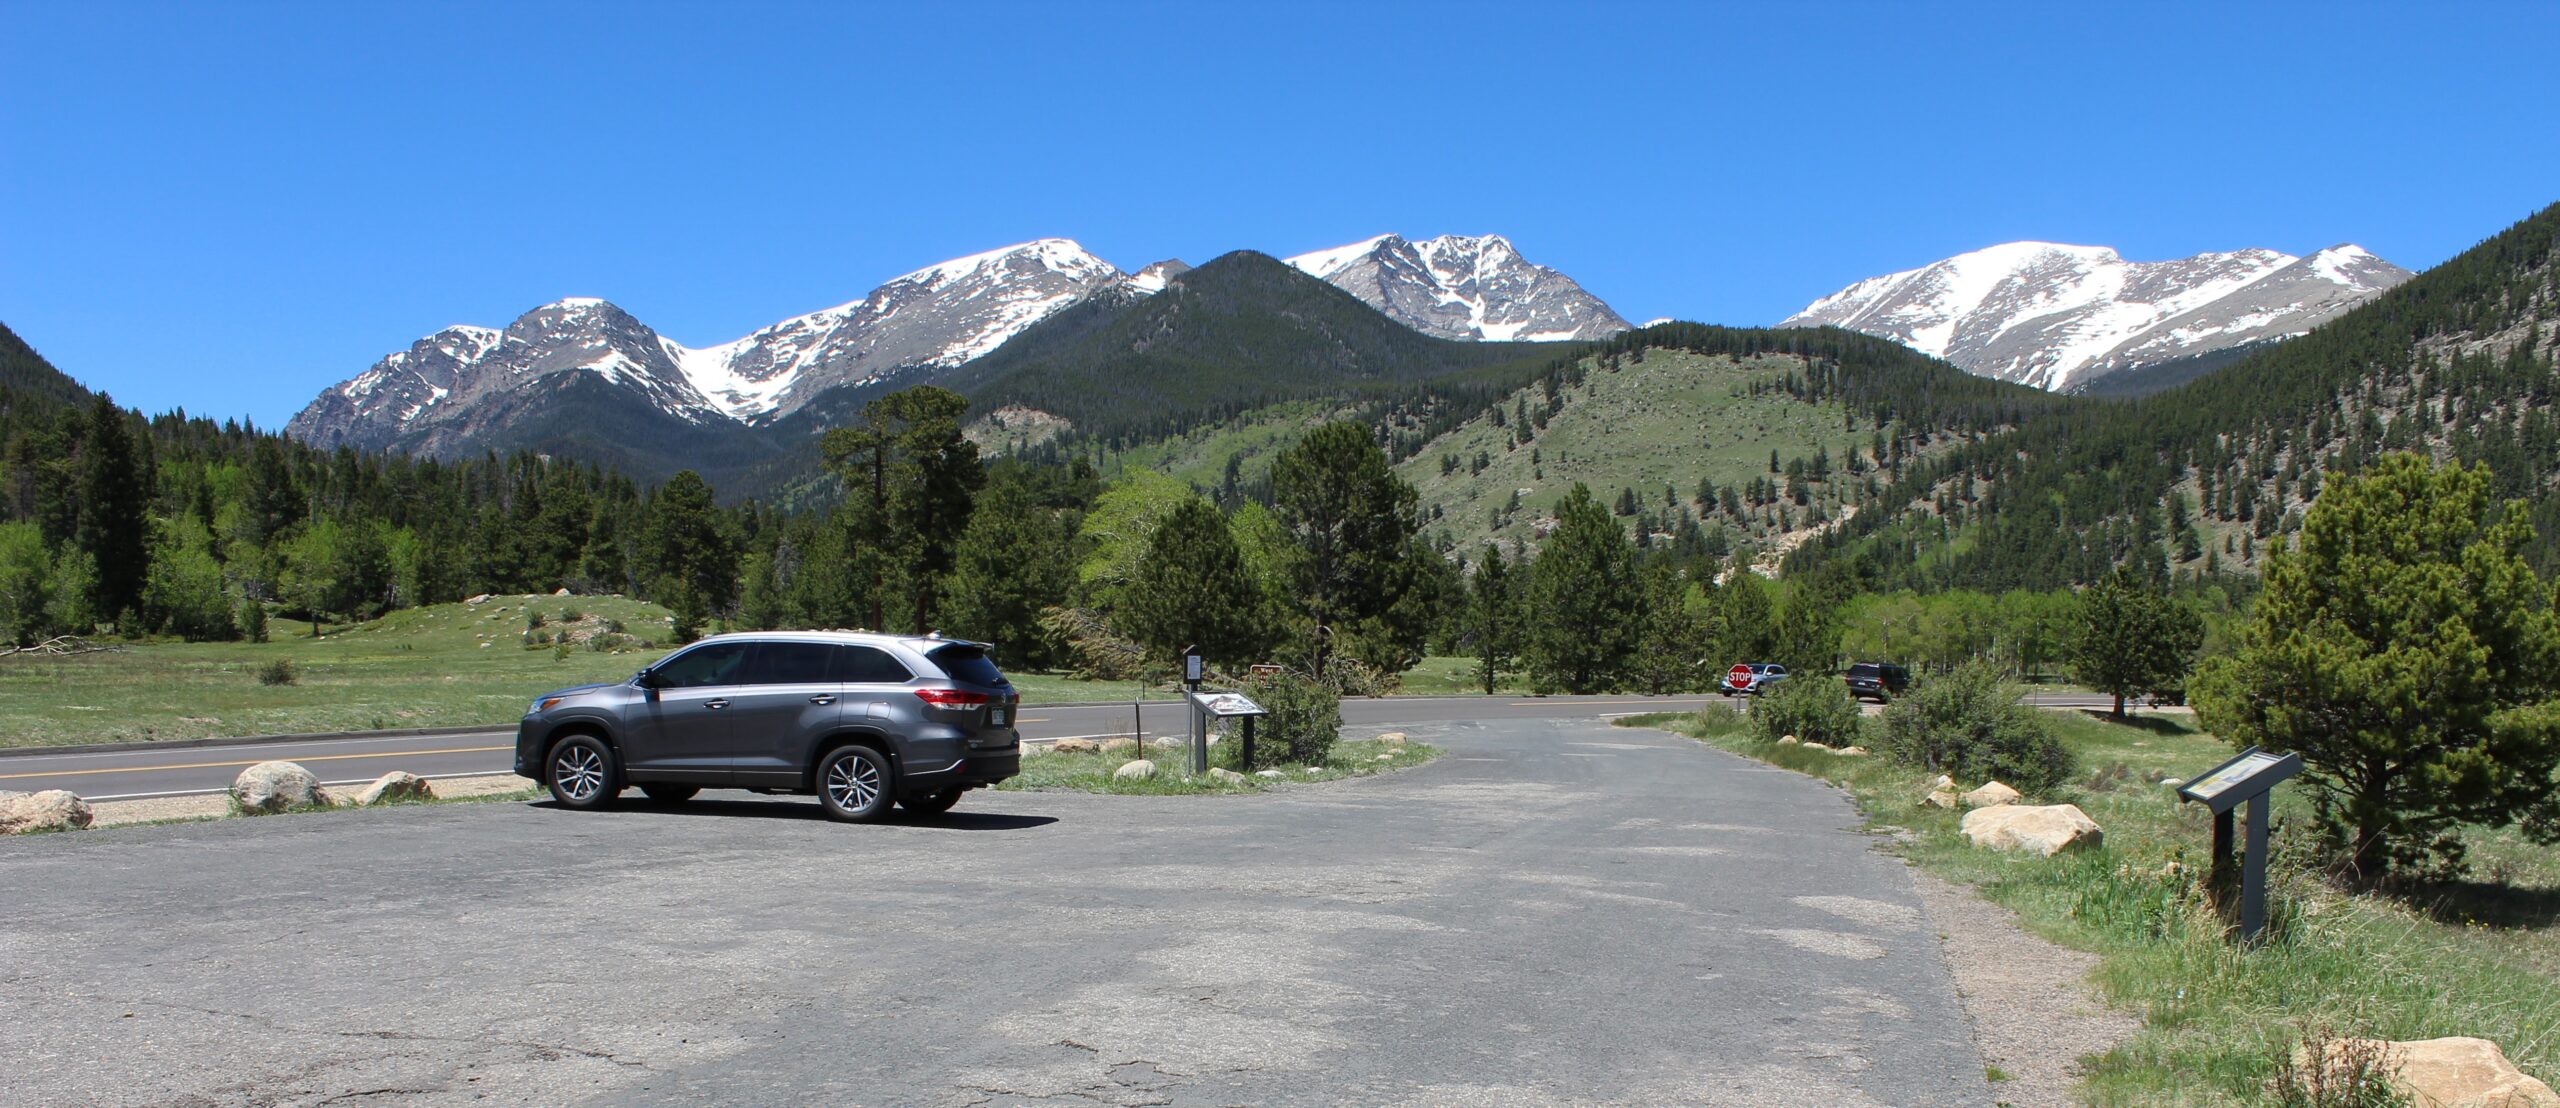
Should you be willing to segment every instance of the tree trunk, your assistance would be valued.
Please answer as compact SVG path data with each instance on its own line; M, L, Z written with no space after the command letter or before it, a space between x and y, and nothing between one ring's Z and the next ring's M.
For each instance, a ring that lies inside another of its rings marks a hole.
M2125 708L2125 696L2121 693L2116 693L2114 698L2113 716L2118 719L2123 719L2126 713Z

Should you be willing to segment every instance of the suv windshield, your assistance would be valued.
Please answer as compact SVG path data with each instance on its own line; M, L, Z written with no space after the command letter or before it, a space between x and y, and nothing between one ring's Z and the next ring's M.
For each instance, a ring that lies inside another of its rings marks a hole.
M1000 671L982 647L956 644L935 649L926 656L954 680L981 685L1003 685L1007 683Z

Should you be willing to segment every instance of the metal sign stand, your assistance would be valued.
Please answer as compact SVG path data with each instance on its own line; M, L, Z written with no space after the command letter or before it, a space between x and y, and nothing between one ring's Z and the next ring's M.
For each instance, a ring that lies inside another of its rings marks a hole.
M2238 881L2241 887L2240 932L2243 941L2253 941L2264 928L2269 811L2268 795L2274 786L2302 771L2300 754L2273 755L2252 746L2230 760L2178 788L2182 800L2206 804L2215 818L2208 885L2217 908L2228 915L2228 894L2234 881L2232 853L2235 811L2243 801L2247 801L2247 825Z
M1241 751L1244 767L1251 767L1252 736L1255 719L1269 712L1241 693L1203 693L1194 691L1189 697L1195 726L1193 770L1194 775L1207 772L1206 725L1209 718L1242 720Z
M1198 690L1204 675L1203 658L1197 654L1186 654L1184 665L1184 680L1186 699L1191 702L1191 774L1195 776L1206 773L1207 761L1205 719L1197 702Z

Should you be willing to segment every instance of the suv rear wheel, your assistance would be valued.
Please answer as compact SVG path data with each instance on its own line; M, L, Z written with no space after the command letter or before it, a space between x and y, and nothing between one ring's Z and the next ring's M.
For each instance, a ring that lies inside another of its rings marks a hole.
M545 782L554 800L565 808L590 811L610 806L621 792L614 753L604 742L591 736L574 735L556 743L545 760Z
M869 746L853 745L832 750L819 764L815 776L816 789L821 806L831 818L852 822L873 822L885 816L893 802L893 772L886 758Z

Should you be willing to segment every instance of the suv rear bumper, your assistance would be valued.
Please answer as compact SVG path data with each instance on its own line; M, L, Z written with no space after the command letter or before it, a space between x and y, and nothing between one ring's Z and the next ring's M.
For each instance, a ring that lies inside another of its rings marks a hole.
M903 770L900 783L902 792L927 793L953 788L971 788L992 785L1018 775L1020 768L1020 755L1018 747L993 751L971 751L967 757L945 764L926 767L910 765Z

